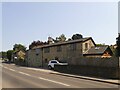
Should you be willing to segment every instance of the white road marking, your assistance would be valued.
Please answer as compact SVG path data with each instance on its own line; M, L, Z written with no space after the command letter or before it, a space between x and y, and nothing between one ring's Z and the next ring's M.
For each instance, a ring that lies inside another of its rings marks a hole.
M26 69L38 71L46 72L50 73L48 72L54 72L50 70L45 70L38 68L40 69L34 68L32 68L28 67L30 68L26 67L18 67L21 68L25 68Z
M38 77L39 79L51 82L55 83L66 86L70 86L70 85L60 82L48 79L40 77ZM19 71L18 73L29 76L30 76L32 75L22 72ZM7 68L8 67L3 67L12 71L16 71L15 70Z
M0 63L0 67L3 67L2 63L1 65Z
M10 69L8 70L14 71L16 70Z
M39 79L51 82L59 84L66 86L71 86L67 84L61 82L55 81L48 79L40 77L39 78Z
M13 66L15 66L15 64L10 64Z
M30 76L32 75L22 72L17 72L24 75Z
M6 67L2 67L7 69L9 68Z

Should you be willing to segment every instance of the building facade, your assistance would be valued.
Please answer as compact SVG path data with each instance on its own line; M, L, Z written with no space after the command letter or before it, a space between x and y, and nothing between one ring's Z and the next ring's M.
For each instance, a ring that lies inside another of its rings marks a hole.
M55 59L68 62L69 64L69 61L75 59L73 58L78 58L82 56L84 56L82 55L92 47L95 47L95 44L92 38L90 37L87 38L83 38L75 40L68 41L62 42L54 43L47 45L35 47L32 49L27 51L27 55L26 59L27 63L28 66L37 67L43 67L47 66L47 65L49 61L49 60L54 59Z

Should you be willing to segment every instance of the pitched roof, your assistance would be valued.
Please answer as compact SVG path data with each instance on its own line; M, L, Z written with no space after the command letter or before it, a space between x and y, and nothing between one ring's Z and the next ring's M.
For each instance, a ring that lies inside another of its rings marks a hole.
M105 49L106 51L109 46L107 45L103 45L105 46L101 46L91 47L86 53L85 51L84 55L88 55L89 53L89 55L94 54L103 54L105 51Z
M75 40L73 40L62 42L55 43L46 45L34 47L33 49L40 48L48 47L55 46L68 44L80 42L84 42L91 39L93 41L94 45L95 43L91 37L86 37L88 38L83 38Z

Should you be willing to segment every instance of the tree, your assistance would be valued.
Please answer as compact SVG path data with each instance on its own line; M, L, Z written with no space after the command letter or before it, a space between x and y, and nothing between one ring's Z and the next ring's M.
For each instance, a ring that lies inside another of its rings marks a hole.
M2 59L7 58L7 52L2 51L1 53Z
M21 50L26 51L26 47L24 45L20 44L15 44L13 47L13 49L15 52Z
M75 34L72 36L72 40L80 39L84 37L80 34Z
M11 61L13 50L8 50L7 53L7 57L9 61Z
M66 41L66 38L64 34L62 34L58 37L59 41Z
M29 45L29 49L31 49L36 46L38 46L47 45L48 43L49 42L44 42L37 40L39 41L34 41Z
M73 39L69 38L68 37L68 41L71 41Z
M56 43L58 42L62 42L66 41L66 36L63 34L62 33L59 37L55 37L57 38L52 40Z
M116 39L117 41L116 42L117 46L116 51L116 56L120 56L120 33L119 35Z
M105 44L96 44L96 46L105 46Z

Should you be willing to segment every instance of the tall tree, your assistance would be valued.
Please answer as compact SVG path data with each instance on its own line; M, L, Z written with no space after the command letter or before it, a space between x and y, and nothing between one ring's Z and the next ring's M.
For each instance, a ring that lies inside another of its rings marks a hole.
M72 40L80 39L84 37L80 34L75 34L72 36Z
M58 38L57 36L55 40L54 41L55 43L60 42L66 41L66 36L63 34L62 33Z
M13 46L13 50L16 51L22 50L26 51L26 47L24 45L20 44L16 44Z
M116 39L117 41L116 42L117 46L116 51L116 56L119 56L120 58L120 32L119 35Z
M7 57L9 61L11 61L13 50L8 50L7 53Z
M2 58L7 58L7 52L2 51L1 54Z
M61 34L58 39L60 40L58 41L66 41L66 36L63 34Z

